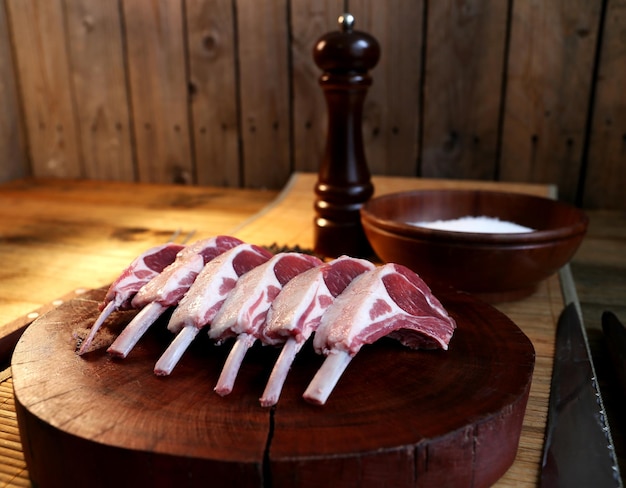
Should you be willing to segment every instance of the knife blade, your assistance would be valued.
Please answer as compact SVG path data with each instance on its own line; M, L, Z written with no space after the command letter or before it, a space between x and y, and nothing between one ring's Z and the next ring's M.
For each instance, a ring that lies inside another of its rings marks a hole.
M586 334L575 303L569 303L559 317L556 335L556 345L549 404L548 417L542 463L540 486L544 488L557 487L593 487L598 488L623 486L620 475L615 452L590 353Z

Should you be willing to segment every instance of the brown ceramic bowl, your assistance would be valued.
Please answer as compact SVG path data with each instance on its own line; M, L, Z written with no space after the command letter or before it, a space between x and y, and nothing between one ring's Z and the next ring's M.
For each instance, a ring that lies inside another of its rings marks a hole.
M475 294L490 302L495 302L519 299L533 292L539 283L568 263L578 248L586 232L588 221L586 214L575 207L555 200L522 194L476 190L417 190L383 195L370 200L361 208L361 219L365 233L374 251L382 261L404 264L419 274L434 291L441 288L451 288ZM484 216L512 222L535 230L516 234L467 232L431 229L410 224L414 222L458 219L467 216Z

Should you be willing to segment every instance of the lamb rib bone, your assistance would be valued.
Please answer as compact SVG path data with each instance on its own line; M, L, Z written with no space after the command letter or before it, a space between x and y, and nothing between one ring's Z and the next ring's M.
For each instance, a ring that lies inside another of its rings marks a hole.
M166 243L149 249L137 256L109 287L103 302L99 307L101 312L91 328L89 335L82 343L78 352L79 356L87 352L97 332L112 312L119 310L132 309L131 301L140 288L163 271L163 269L174 261L177 254L186 246L178 244Z
M176 260L139 290L131 302L133 306L141 310L125 328L106 351L116 357L125 358L150 326L170 307L176 305L188 290L203 267L207 263L217 256L243 242L239 239L228 236L217 236L211 238L198 241L188 246L177 255Z
M389 263L356 278L325 312L313 340L315 351L328 356L303 394L305 400L317 404L324 404L350 361L364 344L370 344L384 336L393 337L410 348L440 348L446 350L456 327L455 321L447 313L439 301L419 276L402 265Z
M334 300L359 275L376 267L370 261L346 256L342 256L334 260L304 272L287 283L272 304L268 313L266 323L262 331L263 341L268 344L277 344L284 341L282 349L268 380L265 390L259 400L262 406L271 406L277 403L288 373L296 355L317 327L325 310Z
M240 277L272 257L272 253L265 249L251 244L243 243L223 253L207 263L198 275L186 294L180 301L173 313L168 324L168 330L177 335L155 365L154 372L158 375L169 375L200 330L211 322Z
M317 257L295 252L285 252L277 254L265 263L253 269L240 278L215 317L208 331L209 336L220 343L231 337L237 336L236 342L231 351L216 385L214 390L221 395L225 395L231 392L241 364L247 350L258 338L259 332L265 321L269 307L280 291L289 281L299 274L315 266L321 265L322 261Z

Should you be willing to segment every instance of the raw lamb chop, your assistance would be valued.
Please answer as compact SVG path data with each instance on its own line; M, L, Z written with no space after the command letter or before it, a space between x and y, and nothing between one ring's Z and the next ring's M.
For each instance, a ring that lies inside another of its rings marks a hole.
M154 371L156 375L169 375L197 334L199 330L211 322L240 277L249 271L270 259L273 255L268 250L251 244L240 244L215 258L206 264L187 293L180 301L172 315L168 324L168 329L177 335L170 345L156 363Z
M240 278L214 319L209 330L209 336L221 343L229 337L237 336L237 339L227 359L215 389L218 394L225 395L231 392L235 379L244 356L249 347L256 341L258 332L263 325L268 311L271 304L285 284L299 274L315 266L322 264L321 260L313 256L295 252L286 252L277 254L268 261L252 270Z
M272 304L268 312L266 323L262 330L263 342L267 344L277 344L285 342L273 369L260 401L262 406L271 406L277 403L285 380L292 363L301 348L318 326L323 313L339 294L359 275L376 267L371 262L346 256L342 256L330 262L311 269L297 276L287 283Z
M82 343L78 353L82 355L87 352L98 330L112 312L118 310L127 310L132 308L131 301L142 286L160 273L163 269L174 261L178 252L184 249L184 245L169 243L151 248L134 259L131 263L110 286L105 296L103 303L99 305L101 313L93 325L88 336Z
M198 241L188 246L179 253L173 263L168 266L157 276L151 280L140 289L132 300L132 306L141 310L124 329L107 351L114 356L125 358L145 332L168 308L177 304L193 283L199 273L207 262L226 251L242 243L239 239L228 236L219 236Z
M324 313L313 340L314 349L327 357L302 396L311 403L324 404L350 361L364 344L370 344L384 336L393 337L410 348L441 348L445 351L457 325L420 277L402 265L390 263L365 273L355 279Z

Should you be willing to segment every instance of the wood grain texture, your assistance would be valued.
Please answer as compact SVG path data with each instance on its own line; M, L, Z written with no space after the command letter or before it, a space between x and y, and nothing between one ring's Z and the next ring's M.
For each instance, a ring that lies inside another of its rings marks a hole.
M496 170L502 85L507 27L508 3L497 0L484 0L471 2L446 1L429 4L428 15L428 36L426 40L425 67L423 141L421 175L431 177L495 179Z
M33 175L41 177L49 176L70 178L83 176L81 160L80 137L76 119L72 96L72 83L67 48L66 34L64 27L63 5L61 0L41 2L37 0L5 2L11 23L12 41L16 55L16 61L29 145Z
M513 3L510 49L508 58L506 97L504 112L500 174L503 180L526 181L553 183L558 182L560 197L572 202L576 194L585 137L600 12L601 2L550 2L532 1Z
M350 10L356 18L355 29L368 32L377 39L381 47L381 58L378 64L371 72L373 83L369 90L364 106L363 135L366 156L371 173L401 176L414 176L418 174L418 145L420 126L420 88L422 64L422 49L424 40L423 23L424 1L410 2L398 0L386 2L386 9L380 9L380 4L375 0L351 0Z
M290 138L291 134L289 108L290 100L288 51L287 0L278 0L270 2L248 2L237 0L241 107L241 135L244 155L243 182L245 186L256 188L281 188L287 180L291 171Z
M312 190L316 174L298 174L275 202L254 218L249 217L274 199L275 193L231 189L183 187L164 185L138 185L112 182L58 181L19 182L2 185L0 196L0 233L1 237L0 259L5 265L0 271L0 324L12 321L78 287L97 287L108 283L139 252L164 240L179 226L185 231L196 228L198 239L216 232L230 232L245 240L260 244L312 245ZM513 465L495 485L500 488L535 488L543 444L554 347L554 330L563 302L558 276L553 276L541 284L533 295L521 301L501 304L497 308L517 324L532 341L536 354L535 370L516 459ZM586 265L594 261L599 268L592 278L582 280L591 300L601 300L594 310L618 303L621 288L611 288L610 283L622 283L624 274L618 274L623 264L624 220L595 212L591 220L590 233L594 238L584 241L574 261L580 257ZM506 183L483 181L414 178L374 177L377 194L423 188L467 188L502 189L549 197L553 188L542 184ZM403 453L389 453L388 461L397 467L403 460ZM612 270L608 283L603 280L601 267ZM3 471L10 469L10 461L0 460ZM590 266L583 266L573 271L585 272ZM624 408L615 408L619 417ZM49 209L38 218L40 210Z
M498 307L516 323L522 325L524 331L531 338L536 350L536 366L522 431L516 462L494 486L501 487L535 487L543 443L548 397L550 386L550 375L554 345L553 337L555 320L563 305L558 279L551 279L542 285L536 294L523 301ZM11 394L7 405L8 415L15 419L13 396ZM20 445L10 453L13 459L24 460ZM9 470L13 461L0 459L2 469ZM28 474L21 470L16 481L28 480ZM1 388L10 383L12 393L12 379L9 372L8 380L3 378ZM11 426L0 426L0 433L10 433ZM393 462L390 456L386 461Z
M47 180L37 182L19 181L3 185L0 195L0 262L16 264L0 269L1 296L0 307L0 335L14 331L4 329L4 324L58 298L61 294L87 286L94 288L107 284L143 250L166 241L180 228L179 242L193 230L195 238L209 237L218 234L235 232L239 226L274 199L276 192L230 189L142 184L139 191L135 183L118 182Z
M304 172L316 172L323 157L327 131L327 111L323 93L318 81L322 73L313 60L313 48L321 36L328 32L338 30L338 18L342 11L342 0L292 0L291 5L291 20L293 36L291 46L293 98L293 154L294 170Z
M186 479L192 474L192 482L205 484L208 477L224 477L230 474L229 479L247 485L261 474L257 464L262 457L269 427L264 410L256 408L256 402L239 401L234 404L223 402L211 403L203 384L208 388L211 380L210 369L199 363L185 371L185 366L180 370L182 380L189 382L185 393L166 385L150 372L150 358L161 346L159 336L147 337L147 343L134 350L134 358L120 365L119 371L104 355L94 355L84 361L74 354L71 339L68 350L68 334L92 321L90 316L105 290L98 294L88 293L81 298L63 305L51 313L49 324L39 330L65 345L65 350L81 363L67 364L57 370L62 376L83 370L87 383L78 383L40 410L45 425L30 424L20 399L16 408L19 422L25 421L44 434L23 442L31 479L75 486L102 461L112 455L116 466L126 473L122 478L116 470L108 470L109 475L99 475L101 486L136 486L147 483L151 486L166 486L167 481ZM46 444L52 440L50 436L61 424L56 461L51 456L37 457L37 453L48 451ZM80 440L86 434L92 439L95 457L80 448ZM92 389L87 384L104 373L108 380ZM43 418L57 410L63 416L50 423ZM71 327L62 326L64 309L71 318ZM85 472L68 468L68 462L84 465ZM222 358L219 352L205 356L217 362ZM173 429L170 420L178 417L180 424ZM201 471L196 468L200 460L208 461ZM114 419L101 415L107 410L114 413ZM39 354L28 346L25 350L27 355ZM23 391L27 398L37 387ZM68 409L61 406L68 401L75 404ZM19 368L13 369L14 378L20 377ZM34 331L39 327L30 327L24 338ZM43 387L53 386L48 380L44 380ZM218 413L216 405L226 406ZM112 387L120 393L112 395ZM82 427L88 430L81 434Z
M0 180L28 176L78 177L280 189L292 171L316 171L323 151L326 131L326 111L310 51L314 40L337 27L336 18L345 7L355 15L358 27L377 36L383 50L365 106L364 135L367 160L374 174L535 182L559 185L560 199L590 208L623 209L625 112L623 55L626 18L623 0L608 0L592 2L555 0L520 2L487 0L426 2L358 0L283 0L268 2L237 0L118 0L101 3L94 0L6 0L2 6L6 25L1 34L8 38L0 55L4 128L0 132L0 154L12 160L0 168ZM21 141L13 137L20 124L24 127Z
M132 181L136 178L131 143L131 129L122 39L123 35L118 2L102 2L95 0L76 0L65 4L66 21L70 61L77 116L83 151L84 174L86 178Z
M491 486L499 477L497 465L510 455L502 451L497 454L487 447L492 441L505 448L512 440L503 435L507 428L513 428L519 405L511 405L510 416L504 414L496 404L486 407L494 398L476 402L469 385L485 364L506 364L506 353L501 359L489 358L492 352L480 352L468 345L474 341L463 334L481 334L478 316L485 312L497 327L486 326L485 334L498 343L510 344L513 361L522 371L529 352L521 339L485 308L474 308L467 296L441 294L440 298L457 321L456 344L451 344L448 352L423 359L399 349L394 352L395 360L390 363L380 351L363 349L356 357L324 408L324 416L316 415L313 409L297 409L297 398L287 396L279 403L269 459L279 472L275 477L285 486L297 480L299 486L318 486L320 475L330 484L335 481L342 486L376 486L381 483L397 486ZM511 390L502 387L507 383L499 374L484 372L490 383L498 392L499 401L512 401L515 380L510 384ZM446 382L455 376L452 365L454 353L471 358L456 381ZM289 386L306 381L306 374L294 367L289 380ZM298 458L314 450L318 459L305 464ZM482 418L477 422L466 423L461 418ZM483 409L499 414L483 416L479 411ZM333 437L345 438L343 442L328 442ZM359 445L359 455L354 452L354 445ZM419 444L412 442L419 437L423 437ZM451 431L449 435L440 435L447 430ZM368 387L363 391L363 381ZM435 406L442 399L442 406Z
M189 80L191 92L191 107L193 119L193 137L196 165L197 183L203 185L239 186L242 178L240 161L239 140L237 60L235 28L236 22L232 0L209 1L205 0L191 0L186 2L186 13L187 38L189 57Z
M2 109L0 113L0 168L0 182L8 181L26 176L28 169L28 159L26 142L24 138L23 120L20 108L16 80L16 76L11 49L11 40L9 35L5 4L0 5L0 105Z
M257 403L264 381L277 356L277 349L259 346L248 352L232 394L223 398L210 391L223 365L229 345L218 347L201 340L195 342L170 377L157 377L150 371L171 338L164 319L154 325L125 361L111 360L103 349L78 358L70 336L83 328L88 328L98 314L97 305L107 291L102 289L66 303L35 322L23 335L13 355L12 370L17 412L28 470L34 483L75 485L94 471L95 463L113 463L118 468L91 480L93 486L167 485L186 478L189 486L204 486L210 472L213 486L237 486L310 487L339 482L343 486L375 486L392 480L395 486L440 486L444 480L457 486L470 480L477 488L490 486L507 470L515 457L534 365L534 349L528 338L503 314L468 295L454 293L440 297L458 325L448 351L413 351L385 339L359 351L324 407L309 405L300 396L322 359L310 349L301 350L275 410L264 409ZM129 319L129 313L119 314L99 332L116 335ZM391 458L397 468L391 473L384 467Z
M183 25L182 3L163 0L123 1L123 11L127 45L128 71L132 108L133 125L138 168L138 180L144 182L192 183L194 171L191 151L185 41Z
M626 210L626 198L624 198L624 188L626 184L626 89L626 65L624 61L626 54L626 0L611 0L607 3L599 64L591 125L589 152L587 156L587 169L584 186L583 204L585 208L597 208Z

